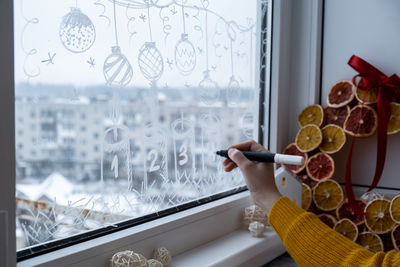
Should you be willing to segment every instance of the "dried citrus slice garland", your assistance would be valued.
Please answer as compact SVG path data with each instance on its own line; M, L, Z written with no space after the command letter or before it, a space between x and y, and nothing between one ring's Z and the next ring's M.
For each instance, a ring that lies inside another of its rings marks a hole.
M313 156L309 158L306 167L307 173L310 178L316 181L319 181L328 179L332 177L335 168L333 159L328 154L322 153L318 153Z
M340 204L343 200L344 196L343 191L339 184L333 180L324 180L326 181L321 181L314 187L313 192L313 199L315 204L320 210L325 211L330 211L336 209Z
M330 227L333 228L334 226L337 222L336 218L333 216L329 214L325 214L326 213L322 214L319 214L318 217L320 220Z
M334 230L340 233L346 237L355 242L358 236L358 229L356 225L351 221L348 219L342 219L337 222L334 227Z
M324 109L325 119L325 124L334 124L338 126L343 128L344 123L350 111L350 109L348 105L338 108L327 107Z
M311 124L313 124L319 127L322 125L324 118L324 113L323 109L320 105L316 104L314 104L307 107L299 114L298 118L298 122L301 128L302 127Z
M398 225L392 230L391 235L391 237L394 248L399 251L400 249L400 225Z
M339 220L345 218L349 219L355 223L358 227L364 223L364 216L356 213L352 208L348 202L348 199L344 199L346 200L337 208L336 212L336 216ZM360 199L356 199L356 205L361 208L360 209L360 210L364 210L366 205L365 201Z
M295 165L283 164L289 169L296 174L300 172L305 168L308 157L307 153L303 152L300 151L297 147L295 143L291 143L284 149L283 154L294 155L302 156L304 159L304 164L302 165Z
M322 135L321 131L318 126L314 125L309 125L302 127L297 134L296 139L296 145L298 149L302 152L307 152L311 151L315 149L321 144L322 140Z
M388 123L388 127L387 132L388 134L392 134L396 133L400 131L400 104L393 102L391 103L390 104L391 110L391 114L390 119Z
M312 200L312 192L311 188L307 185L303 183L302 186L302 207L304 210L308 210L311 204Z
M377 99L378 91L376 88L366 91L367 90L363 90L357 87L355 95L357 99L362 104L364 99L364 104L371 104L376 103Z
M390 207L390 215L393 221L399 224L400 222L400 194L398 195L397 195L391 200Z
M355 88L354 84L350 81L346 80L341 80L334 84L331 89L328 95L327 100L327 106L336 108L344 106L348 104L353 100L355 92Z
M368 137L374 134L376 130L377 126L377 115L376 111L372 108L366 105L362 106L358 105L353 107L345 121L344 126L344 131L350 135L356 137Z
M371 250L369 251L376 252L383 251L384 248L382 240L377 234L370 232L364 232L360 234L359 235L356 241L356 243L357 243L366 249Z
M323 138L322 142L319 147L320 150L325 153L332 154L337 152L342 148L346 141L346 136L343 130L343 129L338 126L333 124L328 124L330 125L327 125L323 128L321 130Z
M392 219L390 215L390 201L385 199L375 199L368 204L365 209L365 223L369 230L379 234L387 233L392 230L395 225L395 223Z

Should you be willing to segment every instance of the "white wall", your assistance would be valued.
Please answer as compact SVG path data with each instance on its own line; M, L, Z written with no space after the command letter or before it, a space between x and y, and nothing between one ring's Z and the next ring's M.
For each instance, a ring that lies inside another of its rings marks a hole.
M331 86L339 79L351 79L356 73L347 63L352 54L356 54L372 64L388 75L395 73L400 74L400 1L396 0L325 0L322 70L322 86L321 99L322 104L326 105L326 98ZM353 183L367 185L371 183L374 174L376 157L376 135L366 139L357 141L353 161ZM396 188L400 190L400 133L388 137L388 147L386 165L379 186ZM334 156L337 166L334 177L340 181L344 180L345 163L348 151L348 143L346 148Z

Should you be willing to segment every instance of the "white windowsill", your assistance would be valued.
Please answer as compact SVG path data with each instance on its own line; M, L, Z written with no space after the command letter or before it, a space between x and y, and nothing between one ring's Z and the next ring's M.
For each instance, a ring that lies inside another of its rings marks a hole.
M18 262L17 266L104 266L108 260L115 252L129 249L141 253L149 259L154 248L165 246L173 255L173 267L178 266L235 266L243 264L247 266L258 266L269 261L283 253L284 249L277 235L271 230L262 238L253 238L250 233L242 228L242 216L244 208L252 204L247 191L183 211L121 231L61 249L23 261Z

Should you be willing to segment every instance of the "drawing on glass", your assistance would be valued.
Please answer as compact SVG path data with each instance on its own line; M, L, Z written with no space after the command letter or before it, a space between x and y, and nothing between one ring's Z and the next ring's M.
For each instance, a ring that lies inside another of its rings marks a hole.
M245 137L249 139L254 139L255 137L255 119L254 112L251 110L246 110L242 116L241 116L239 124L242 132Z
M95 28L92 22L88 16L81 12L79 8L75 7L71 7L71 11L63 17L60 27L59 31L59 35L61 42L65 48L71 52L76 53L81 53L86 51L92 46L95 41L96 37L96 33Z
M194 47L192 43L188 39L188 35L186 32L186 28L185 15L184 6L188 0L183 0L181 4L182 11L183 28L183 32L175 47L175 62L178 69L182 75L187 75L191 74L194 69L196 65L196 52Z
M203 175L218 172L222 170L221 166L221 162L216 156L215 151L217 151L219 147L222 147L221 136L221 122L219 117L211 113L204 114L200 117L201 137L201 168Z
M236 32L234 28L233 27L233 23L231 22L226 25L227 26L226 30L230 41L230 51L231 71L231 75L227 89L226 95L228 103L235 106L240 99L241 93L240 85L238 81L236 79L234 75L234 67L233 48L233 44L236 40Z
M103 71L106 82L108 86L123 87L127 85L131 80L133 75L133 71L131 66L128 60L121 52L121 50L118 44L117 20L116 15L116 4L114 0L113 4L114 12L114 27L115 41L116 45L112 47L112 52L106 59L103 66Z

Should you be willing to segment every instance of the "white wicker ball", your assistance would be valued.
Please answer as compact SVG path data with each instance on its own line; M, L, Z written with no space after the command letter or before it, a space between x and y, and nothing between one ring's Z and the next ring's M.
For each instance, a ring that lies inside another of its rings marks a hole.
M111 266L114 267L147 267L147 259L142 255L138 253L134 253L133 251L127 250L125 251L121 251L114 254L111 260Z
M265 225L262 223L255 221L250 223L249 228L248 228L251 233L253 237L261 237L263 234L265 230Z
M148 263L148 267L161 267L165 266L159 261L154 259L150 259L146 262Z
M171 262L172 258L170 253L165 247L161 247L154 250L153 254L153 258L159 261L163 264L164 267L167 267Z
M252 222L256 221L265 224L263 225L267 225L268 223L268 217L266 213L259 207L255 205L253 205L246 208L245 209L244 217L243 221L245 225L249 225Z

